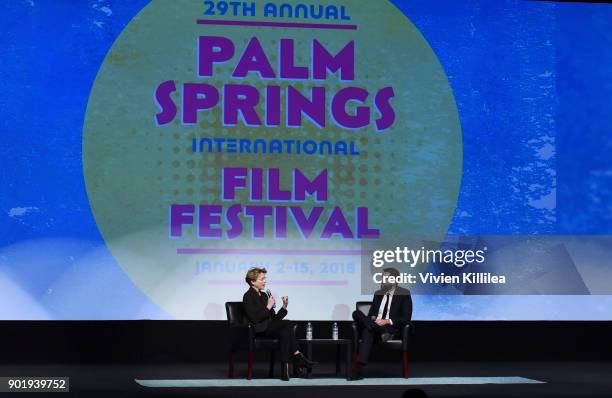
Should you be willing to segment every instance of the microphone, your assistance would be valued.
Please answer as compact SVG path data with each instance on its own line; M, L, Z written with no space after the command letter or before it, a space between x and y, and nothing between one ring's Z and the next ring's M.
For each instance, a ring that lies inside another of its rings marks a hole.
M268 297L272 297L272 294L270 290L268 289L267 288L266 292L268 296ZM272 308L273 309L275 309L276 305L276 304L275 302Z

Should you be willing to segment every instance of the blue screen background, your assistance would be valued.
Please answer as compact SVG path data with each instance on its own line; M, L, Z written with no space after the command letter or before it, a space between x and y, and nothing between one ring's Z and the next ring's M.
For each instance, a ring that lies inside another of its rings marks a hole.
M449 234L586 234L603 235L612 234L612 108L612 5L518 1L397 1L393 3L416 25L437 55L450 81L459 110L464 146L463 176L456 212L449 229ZM1 0L0 80L0 319L167 319L171 317L149 300L126 276L105 247L89 206L83 178L81 152L83 124L89 93L103 59L122 29L149 1L89 0ZM416 296L414 319L612 319L612 296ZM77 267L83 256L94 257L96 266L85 270Z

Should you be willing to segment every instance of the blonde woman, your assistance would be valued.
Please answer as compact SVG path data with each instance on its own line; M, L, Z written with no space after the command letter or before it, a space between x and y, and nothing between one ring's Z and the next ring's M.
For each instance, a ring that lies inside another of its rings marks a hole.
M278 312L274 311L276 300L270 292L265 290L267 269L254 267L248 270L244 280L250 287L243 297L243 303L246 315L249 320L254 326L255 331L258 336L275 338L279 339L281 358L281 380L289 381L289 359L293 365L294 376L300 373L301 368L311 369L315 363L300 352L294 330L294 325L291 321L282 319L287 315L288 296L281 297L282 307Z

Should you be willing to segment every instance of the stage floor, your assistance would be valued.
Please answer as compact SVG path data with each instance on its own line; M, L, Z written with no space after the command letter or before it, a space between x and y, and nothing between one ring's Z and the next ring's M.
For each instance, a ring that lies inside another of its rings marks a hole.
M178 387L156 388L140 386L135 380L189 380L216 379L218 383L225 380L226 367L225 363L193 364L130 364L58 364L36 365L32 364L0 365L0 376L69 376L71 396L128 397L164 396L241 397L265 396L269 398L286 397L288 393L292 398L333 397L366 397L371 398L386 397L399 397L408 389L422 389L430 397L612 397L612 361L566 361L494 362L416 362L412 364L411 375L414 381L404 385L398 377L401 370L399 363L373 363L367 374L371 380L354 384L333 377L332 365L321 365L317 367L318 378L311 382L301 379L284 386L274 380L266 380L265 363L259 363L255 370L256 382L233 380L232 383L240 382L241 387ZM503 377L521 378L543 382L519 384L504 382ZM449 380L464 380L458 384L438 384L443 377ZM241 363L237 370L241 378L245 372L245 364ZM475 384L469 380L482 382L491 377L490 382L501 384ZM415 384L417 380L430 382ZM250 382L254 388L245 388ZM385 384L385 378L389 378L389 384ZM295 384L307 384L302 387Z

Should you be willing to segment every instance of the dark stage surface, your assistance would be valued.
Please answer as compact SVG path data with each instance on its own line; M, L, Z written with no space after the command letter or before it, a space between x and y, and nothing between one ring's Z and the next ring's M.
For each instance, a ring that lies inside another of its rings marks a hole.
M71 396L94 397L196 396L203 397L249 397L253 396L307 398L315 396L354 397L400 397L407 388L398 386L348 386L336 387L232 388L152 389L138 386L133 379L191 379L212 378L225 379L227 366L223 363L193 364L178 363L166 364L56 364L36 365L32 364L0 365L0 376L70 376ZM518 362L458 362L414 362L411 369L412 377L475 376L520 376L546 382L546 384L528 385L488 385L410 386L409 388L421 388L431 397L612 397L612 361L540 361ZM397 377L400 369L398 364L376 362L370 367L368 375L372 377ZM329 363L318 367L317 371L325 377L332 377L333 366ZM255 378L266 378L265 361L257 364ZM242 377L246 367L241 365L238 369ZM44 396L48 394L38 393L32 396ZM49 396L63 396L54 393ZM244 386L250 381L244 380Z
M537 322L489 321L467 322L417 321L409 355L411 378L460 377L519 377L546 382L542 384L444 385L400 386L396 385L304 387L148 388L138 385L134 379L212 379L227 380L228 326L225 321L0 321L0 376L70 376L71 395L86 397L148 396L249 397L254 396L304 398L333 396L378 398L400 397L406 389L422 388L431 397L591 397L612 398L612 322ZM381 348L374 349L367 375L371 378L396 378L401 376L400 352ZM313 357L322 363L314 370L317 377L332 377L334 372L333 351L321 348L314 350ZM261 380L267 377L267 352L257 352L254 378ZM326 337L331 330L330 322L314 322L316 337ZM237 377L244 378L246 371L246 352L237 357ZM350 335L350 322L340 322L340 337ZM60 394L34 393L35 397ZM12 395L0 393L0 398Z

